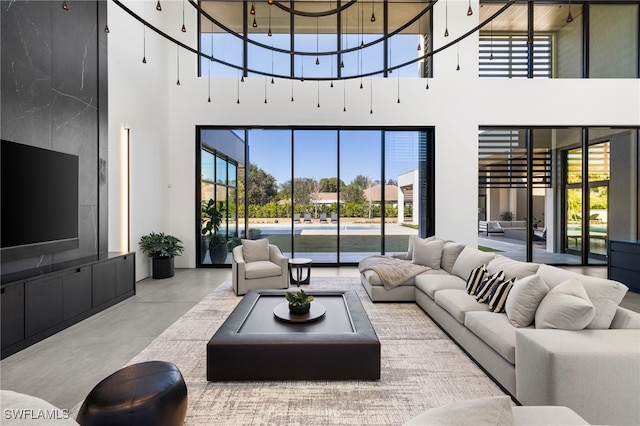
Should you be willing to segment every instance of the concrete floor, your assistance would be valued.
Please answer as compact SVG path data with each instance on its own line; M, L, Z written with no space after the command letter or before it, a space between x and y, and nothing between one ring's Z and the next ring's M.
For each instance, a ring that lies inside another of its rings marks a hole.
M114 306L20 352L0 361L0 388L13 390L42 398L62 409L70 409L80 402L99 381L120 368L147 346L150 342L203 298L207 294L231 276L231 269L178 269L174 277L163 280L146 279L137 283L137 295ZM313 269L312 277L359 277L357 267L327 268L318 268ZM640 313L640 293L628 293L621 305ZM590 267L566 267L577 272L606 277L606 268Z

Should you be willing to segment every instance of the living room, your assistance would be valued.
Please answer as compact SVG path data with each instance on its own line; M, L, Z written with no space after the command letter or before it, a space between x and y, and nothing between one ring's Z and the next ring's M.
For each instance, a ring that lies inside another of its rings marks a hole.
M640 105L638 75L613 78L479 78L479 34L433 55L432 69L422 79L412 70L400 68L385 78L364 78L365 89L359 89L360 79L337 81L332 91L327 81L277 79L273 87L266 77L251 76L201 77L201 66L195 55L164 39L127 13L115 2L66 2L68 10L61 8L62 2L15 2L2 3L2 139L76 155L79 159L79 189L78 248L52 254L40 253L16 260L2 259L3 276L109 252L133 253L136 297L117 302L111 308L53 336L59 339L115 311L120 315L120 336L106 346L111 348L85 368L92 371L74 395L84 394L102 378L126 364L191 307L231 277L229 268L195 268L199 263L199 200L196 128L200 127L253 129L336 128L389 130L424 129L434 133L433 235L470 245L478 246L478 135L481 128L621 128L635 131L636 173L628 178L629 198L635 197L635 207L624 220L625 231L638 237L637 152ZM198 13L190 2L162 1L162 12L156 11L156 1L121 3L186 45L198 46ZM479 25L480 9L494 2L439 1L432 10L431 48L440 47ZM176 259L176 278L160 283L151 279L151 261L137 248L140 237L156 230L180 237L186 251ZM312 277L358 278L356 267L313 267ZM40 360L33 350L47 347L47 339L2 360L3 378L16 355ZM154 331L133 337L125 331L128 324L155 323ZM70 365L95 356L96 346L92 352L60 355ZM606 267L592 268L586 253L581 262L587 273L606 277ZM570 3L576 23L590 6L582 2ZM87 347L74 339L61 342L66 348ZM638 16L639 2L620 2ZM153 314L135 319L135 309L148 310ZM81 402L53 401L68 409ZM96 327L84 340L107 331ZM37 378L30 378L31 390L38 390ZM635 39L632 49L637 65L638 45ZM152 310L154 295L164 302ZM63 379L73 389L72 374ZM568 8L569 2L554 2L559 7ZM60 380L51 380L52 386L62 386ZM451 36L444 38L445 22ZM469 4L475 13L467 17Z

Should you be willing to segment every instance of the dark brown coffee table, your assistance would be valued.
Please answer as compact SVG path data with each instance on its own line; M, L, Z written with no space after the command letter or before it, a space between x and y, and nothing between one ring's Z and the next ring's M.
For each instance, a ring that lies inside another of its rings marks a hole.
M321 319L307 323L292 323L276 319L272 310L284 301L284 290L253 290L248 292L207 344L207 381L271 380L378 380L380 376L380 342L355 291L309 291L317 302L326 306L326 313Z

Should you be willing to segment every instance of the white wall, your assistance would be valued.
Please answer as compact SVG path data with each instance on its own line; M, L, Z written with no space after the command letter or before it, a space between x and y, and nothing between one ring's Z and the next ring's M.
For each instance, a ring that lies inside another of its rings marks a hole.
M160 37L146 29L146 64L142 64L143 52L143 26L113 3L108 1L108 16L110 32L108 36L109 114L109 251L119 251L128 244L121 236L120 194L121 182L120 144L121 130L125 127L130 128L130 193L131 205L130 246L136 253L136 280L150 275L150 259L138 250L139 237L152 231L170 231L170 222L165 210L169 200L168 134L167 129L169 110L167 94L167 60L168 44L160 41ZM133 11L153 16L153 23L159 25L166 15L158 14L154 16L151 11L155 12L155 2L144 2L126 2Z
M155 49L166 53L165 70L140 65L141 24L117 10L110 18L110 93L111 147L116 143L113 128L126 123L131 127L137 154L133 159L135 201L132 205L132 242L153 228L174 234L183 240L187 250L176 262L177 267L195 267L195 215L195 125L263 126L290 125L435 126L436 154L436 235L471 244L477 243L478 127L483 125L548 126L575 125L640 125L640 84L637 79L573 80L490 80L477 78L477 34L465 40L460 47L460 71L456 71L456 46L435 56L434 77L429 82L430 89L425 91L426 81L414 78L401 78L399 105L396 77L373 80L373 115L369 106L371 80L365 79L365 89L359 89L359 81L347 81L347 111L343 112L343 82L336 82L333 89L321 82L320 105L317 109L317 82L293 82L295 102L291 102L291 82L277 80L275 85L268 85L268 103L264 104L264 78L247 78L240 85L240 105L236 103L237 80L232 78L213 79L212 103L207 102L207 79L197 77L197 58L182 50L180 64L180 87L176 86L176 47L154 36ZM472 2L476 14L466 17L467 1L449 0L449 38L444 38L444 1L434 8L434 47L438 48L478 24L478 2ZM195 12L186 4L187 34L179 33L182 22L182 2L163 1L163 12L172 36L196 46ZM131 32L127 41L111 44L118 27ZM119 227L117 219L110 217L110 226ZM110 174L110 188L116 186ZM139 269L139 278L146 272ZM110 10L119 8L110 4Z

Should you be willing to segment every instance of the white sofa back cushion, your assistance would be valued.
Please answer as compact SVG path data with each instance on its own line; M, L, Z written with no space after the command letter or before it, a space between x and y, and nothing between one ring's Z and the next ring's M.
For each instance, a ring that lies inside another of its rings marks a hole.
M618 306L628 289L624 284L611 280L578 274L545 264L541 264L537 272L549 287L552 288L572 277L576 278L582 283L587 294L594 306L596 311L594 319L588 324L586 328L591 329L606 329L610 328Z
M446 241L444 245L442 254L441 263L441 268L450 274L451 274L454 265L459 255L465 247L465 244L452 242L453 241Z
M473 247L467 246L461 252L457 258L452 269L452 274L453 274L465 280L467 280L472 270L484 264L486 264L496 256L492 253L483 252Z
M540 265L537 263L524 262L511 259L501 255L496 255L487 265L488 274L494 274L500 271L504 271L506 279L516 278L521 279L536 273Z

